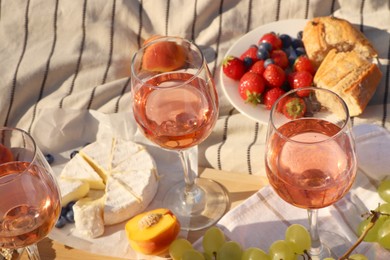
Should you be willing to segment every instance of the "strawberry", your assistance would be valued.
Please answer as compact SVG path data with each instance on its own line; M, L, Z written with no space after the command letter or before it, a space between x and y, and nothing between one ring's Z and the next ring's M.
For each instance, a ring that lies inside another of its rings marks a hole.
M282 50L276 50L272 51L270 56L272 60L273 60L275 64L281 67L282 69L286 69L289 65L288 57L287 57L286 53Z
M271 88L280 88L283 84L285 81L286 77L285 73L283 69L277 65L273 64L269 64L265 69L263 73L263 76L265 80L267 86L268 86Z
M244 74L240 80L239 87L239 93L241 97L246 103L250 103L254 105L260 104L261 100L261 94L264 92L265 86L262 76L256 73L252 72L248 72Z
M259 40L258 43L259 45L262 42L267 42L271 44L272 48L272 50L281 49L282 45L282 41L281 40L275 33L272 32L264 34Z
M305 71L295 71L297 72L290 73L288 77L289 85L290 83L291 88L295 89L300 88L307 88L311 86L312 86L313 81L313 77L309 72ZM307 91L303 90L297 92L297 95L301 97L305 97L309 95L311 91Z
M299 97L291 97L284 102L283 105L282 111L285 116L290 119L296 119L300 118L305 114L306 110L306 105L303 99Z
M245 52L240 55L240 59L243 60L244 60L245 57L248 57L252 59L253 63L254 63L258 60L257 53L258 49L256 45L251 45Z
M293 65L293 70L296 71L306 71L310 73L312 75L314 75L316 70L315 69L315 68L309 59L306 55L300 55L295 61Z
M249 70L250 71L256 73L260 75L263 75L263 73L265 69L264 64L264 60L259 60L255 62Z
M266 109L270 110L277 99L285 93L285 92L283 89L279 88L272 88L265 92L264 97L264 104L266 108Z
M14 157L10 149L0 143L0 164L1 164L13 161L14 159Z
M242 60L236 57L232 56L227 56L224 60L222 65L224 74L228 77L235 80L238 80L242 77L246 70L244 63Z

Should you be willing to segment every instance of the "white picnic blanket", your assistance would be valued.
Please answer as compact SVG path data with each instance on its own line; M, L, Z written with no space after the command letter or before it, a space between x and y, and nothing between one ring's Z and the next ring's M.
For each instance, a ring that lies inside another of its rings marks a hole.
M0 125L17 126L30 131L41 109L54 108L85 110L96 110L103 113L127 112L131 109L129 73L131 56L144 40L154 34L183 36L197 43L204 53L217 84L220 97L220 117L212 134L199 148L199 162L201 166L242 173L264 174L263 156L266 127L242 115L229 103L221 90L219 79L221 62L228 49L244 34L262 25L280 20L293 19L309 19L315 16L333 15L347 19L363 31L378 50L383 76L380 86L365 113L354 120L354 124L371 123L389 128L390 102L390 72L389 67L390 17L389 2L385 0L352 1L344 0L304 1L286 0L280 1L258 0L223 0L219 1L199 0L193 1L171 0L81 0L77 1L43 0L1 0L0 5Z

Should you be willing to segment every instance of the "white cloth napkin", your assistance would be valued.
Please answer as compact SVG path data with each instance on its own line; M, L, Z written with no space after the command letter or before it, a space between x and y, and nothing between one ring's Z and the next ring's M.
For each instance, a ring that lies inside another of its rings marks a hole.
M361 125L354 128L358 161L358 171L356 180L350 192L340 201L332 206L319 210L319 223L320 231L330 231L344 237L352 243L357 239L356 231L358 223L362 220L361 214L377 207L379 202L383 202L375 191L379 181L390 175L390 133L380 127L373 125ZM253 195L243 203L226 214L217 224L224 232L229 239L239 242L244 249L252 246L261 248L267 252L271 244L275 241L284 238L286 228L293 223L298 223L308 227L308 219L306 210L295 207L281 200L269 185ZM371 259L390 259L390 252L382 248L378 244L364 242L355 251L365 254ZM200 239L194 245L201 250ZM335 252L339 254L344 252Z

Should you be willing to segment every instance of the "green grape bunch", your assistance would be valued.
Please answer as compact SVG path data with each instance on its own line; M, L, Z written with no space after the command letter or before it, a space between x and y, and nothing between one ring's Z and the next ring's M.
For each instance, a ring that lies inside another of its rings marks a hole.
M174 260L277 260L311 259L309 252L311 245L311 240L309 232L303 225L297 224L293 224L286 228L284 239L274 241L267 251L256 247L251 247L244 249L237 241L228 241L221 229L215 226L209 228L205 233L202 240L202 245L203 251L195 249L189 241L183 238L178 238L172 242L169 248L170 257ZM342 256L337 259L340 260L369 260L365 255L357 253L352 253L362 241L378 243L384 248L390 250L390 180L385 180L380 183L377 190L380 197L385 203L380 204L376 209L371 211L367 217L359 225L357 230L359 237L353 246ZM323 260L336 260L335 258L330 257Z
M377 191L379 196L385 203L380 204L377 208L370 213L368 217L361 222L358 227L357 232L359 236L363 237L363 241L368 242L376 242L380 244L384 248L390 250L390 180L384 180L379 184Z
M303 226L299 224L291 224L286 230L285 235L285 239L275 241L270 247L268 252L256 247L251 247L244 249L237 241L227 241L226 237L221 229L215 226L208 229L203 237L202 243L203 251L196 251L188 240L181 238L174 240L169 248L170 257L174 260L271 260L275 259L294 260L301 255L307 255L311 245L311 240L308 230Z

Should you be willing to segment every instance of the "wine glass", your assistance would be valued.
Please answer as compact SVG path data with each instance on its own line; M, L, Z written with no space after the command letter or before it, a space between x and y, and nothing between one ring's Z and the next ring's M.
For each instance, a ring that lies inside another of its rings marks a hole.
M26 132L20 129L14 128L0 127L0 195L1 199L0 208L0 248L10 249L11 250L25 248L28 253L30 259L40 259L38 249L36 243L47 236L55 224L60 214L61 207L60 194L54 177L51 169L32 137Z
M192 170L189 158L188 149L197 145L206 139L211 132L217 120L219 109L218 97L213 79L200 49L193 43L185 39L177 37L158 37L145 45L133 55L131 67L131 75L133 106L133 113L139 128L147 138L159 146L165 149L177 151L182 163L184 175L184 181L171 188L166 195L163 202L163 206L169 208L179 218L182 230L199 230L212 225L225 213L228 203L228 197L223 188L216 182L201 178L196 178L196 173Z
M355 178L357 167L355 148L348 108L342 98L330 90L310 87L310 88L291 90L278 99L271 109L267 135L265 157L266 172L270 183L277 194L285 201L297 207L307 209L309 220L309 230L312 241L312 247L309 252L311 256L323 258L329 256L334 244L338 240L334 233L330 237L330 241L325 241L325 236L320 237L317 225L318 209L331 205L342 198L349 190L353 183Z

